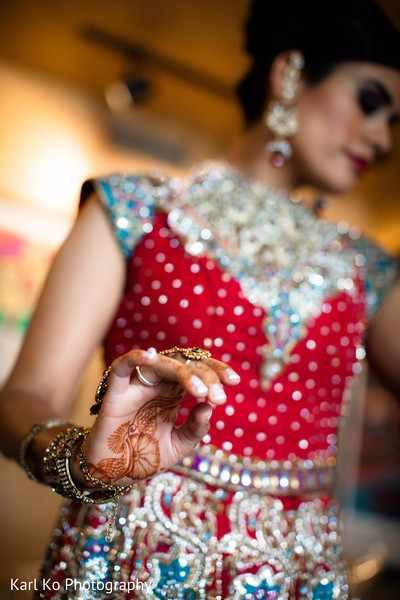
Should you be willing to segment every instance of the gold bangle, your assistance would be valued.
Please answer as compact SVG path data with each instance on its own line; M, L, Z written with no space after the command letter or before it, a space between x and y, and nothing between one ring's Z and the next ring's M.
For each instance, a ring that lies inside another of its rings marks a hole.
M102 504L114 501L122 495L128 488L123 486L111 485L105 490L80 490L76 485L71 476L69 465L69 461L72 455L73 448L80 440L84 441L89 433L90 429L72 426L60 434L48 445L44 459L45 481L55 492L62 496L70 499L88 504Z
M99 483L102 490L79 489L74 482L71 474L69 461L73 454L73 448L81 439L83 443L90 431L86 428L70 425L67 430L57 435L47 448L44 459L45 481L58 494L69 499L89 504L101 504L112 503L107 525L107 530L105 538L108 544L112 542L118 498L134 486L121 486L103 483L90 475L86 462L81 450L79 454L79 463L86 478L92 483Z
M19 462L26 472L28 477L35 482L43 484L44 482L36 477L31 470L27 461L27 456L31 443L38 434L47 429L64 425L68 426L72 425L69 421L63 418L53 417L33 425L28 433L24 438L20 446L19 453Z

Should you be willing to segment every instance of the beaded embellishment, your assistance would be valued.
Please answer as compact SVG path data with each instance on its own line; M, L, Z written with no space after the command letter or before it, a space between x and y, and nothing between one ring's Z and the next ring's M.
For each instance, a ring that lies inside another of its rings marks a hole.
M174 466L173 470L185 474L210 485L217 486L227 490L253 490L260 494L269 494L282 496L299 495L307 493L317 492L322 490L326 493L333 488L334 482L336 460L333 456L326 459L303 460L299 459L295 461L284 460L280 461L272 461L252 460L247 457L239 457L234 454L228 455L208 444L197 448L193 454L184 458L179 464Z
M159 205L165 206L167 200L171 193L170 186L167 185L167 181L158 170L151 174L132 176L128 176L121 174L116 174L104 179L97 179L92 182L97 190L102 201L109 213L111 222L120 246L126 258L129 258L135 246L146 233L150 233L154 229L152 225L155 209Z
M120 499L116 520L117 532L112 545L105 543L105 518L102 507L83 508L76 504L65 508L51 545L42 576L66 583L72 580L78 584L69 590L68 600L107 599L107 592L93 589L87 593L78 586L86 580L109 582L114 591L113 598L121 600L132 596L126 593L128 584L135 585L133 597L149 600L177 599L186 600L252 600L261 599L290 600L322 600L347 599L347 582L341 548L342 536L337 506L334 501L325 502L317 498L299 503L296 508L286 510L281 499L260 495L252 491L228 492L220 488L212 488L179 475L168 472L155 476L149 483L142 482L133 490ZM63 599L62 587L51 600ZM53 552L59 556L55 566L54 559Z

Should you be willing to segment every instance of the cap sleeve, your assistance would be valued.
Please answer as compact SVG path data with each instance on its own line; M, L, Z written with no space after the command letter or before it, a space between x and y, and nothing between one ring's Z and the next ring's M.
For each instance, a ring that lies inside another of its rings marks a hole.
M104 177L99 177L88 180L82 186L80 202L81 207L91 192L95 191L106 211L119 245L126 259L130 258L134 249L144 234L152 232L156 202L156 198L168 193L167 186L163 180L145 175L128 175L119 173Z
M367 304L368 317L372 319L376 314L385 297L400 275L400 260L387 252L367 238L362 236L356 243L357 256L356 261L363 266Z

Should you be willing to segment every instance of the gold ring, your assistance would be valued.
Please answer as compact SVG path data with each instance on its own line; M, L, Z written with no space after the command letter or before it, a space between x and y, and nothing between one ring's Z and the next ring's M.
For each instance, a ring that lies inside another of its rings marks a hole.
M204 358L211 358L211 352L196 346L191 348L183 348L175 346L175 347L165 350L158 352L162 355L166 355L177 352L181 353L183 357L188 360L184 364L188 364L192 360L200 360Z
M142 373L139 366L136 366L136 371L138 379L144 386L150 387L154 387L159 385L161 381L162 380L160 380L156 382L148 380Z

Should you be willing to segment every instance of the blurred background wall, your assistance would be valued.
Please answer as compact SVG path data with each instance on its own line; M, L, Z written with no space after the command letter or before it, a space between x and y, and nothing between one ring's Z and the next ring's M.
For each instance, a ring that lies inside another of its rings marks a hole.
M92 0L14 0L10 2L0 1L0 380L4 379L16 356L36 297L55 251L65 237L75 217L80 186L86 177L115 170L144 170L155 165L178 175L197 160L220 155L240 131L241 121L234 97L234 85L246 68L241 31L249 0ZM355 408L345 430L343 488L349 516L349 551L361 564L360 581L365 584L384 566L397 570L399 557L399 407L393 399L365 369ZM60 501L47 489L30 482L18 467L0 456L1 479L0 510L2 541L0 552L0 598L23 597L23 593L9 592L10 577L34 578ZM395 131L395 152L366 176L351 196L329 199L328 216L358 227L395 254L400 254L400 128ZM89 425L87 413L101 369L101 355L96 353L77 392L72 419ZM384 0L380 1L400 28L400 1ZM366 568L362 550L372 559Z

